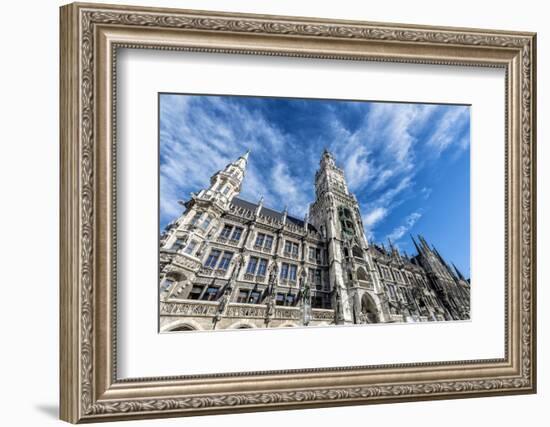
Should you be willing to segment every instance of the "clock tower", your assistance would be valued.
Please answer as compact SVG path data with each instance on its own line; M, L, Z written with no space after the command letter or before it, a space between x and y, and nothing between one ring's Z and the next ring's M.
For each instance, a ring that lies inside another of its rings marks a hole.
M386 317L383 301L384 291L368 251L369 246L365 234L358 203L354 194L350 192L342 169L336 165L333 155L326 148L322 155L319 168L315 176L315 186L316 200L310 207L309 217L311 222L327 240L329 263L329 273L332 296L332 303L335 310L336 323L344 324L385 321Z

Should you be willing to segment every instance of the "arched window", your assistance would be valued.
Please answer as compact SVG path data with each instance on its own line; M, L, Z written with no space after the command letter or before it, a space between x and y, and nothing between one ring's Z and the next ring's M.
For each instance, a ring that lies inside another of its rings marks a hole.
M348 219L352 219L352 213L350 209L346 207L342 206L341 205L340 211L340 215L345 218Z
M367 323L377 323L380 321L379 314L377 307L372 298L369 294L365 293L361 299L361 311L364 315Z

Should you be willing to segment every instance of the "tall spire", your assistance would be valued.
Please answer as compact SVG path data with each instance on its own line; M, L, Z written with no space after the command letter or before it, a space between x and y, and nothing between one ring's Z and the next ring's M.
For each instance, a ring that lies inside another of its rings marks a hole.
M250 150L247 150L244 154L239 157L236 161L232 163L235 166L240 167L243 171L243 173L246 169L250 152Z
M419 240L422 246L427 252L431 252L431 250L427 242L423 236L422 235L418 235Z
M259 216L261 211L263 207L264 197L262 194L257 205L256 212L255 210L255 215L256 217Z
M289 206L285 205L283 213L283 221L282 219L283 224L286 224L288 215L288 207Z
M388 236L388 241L391 253L394 257L399 257L399 251L393 243L391 239Z
M443 265L452 273L452 271L451 269L445 260L438 251L436 247L434 246L432 246L432 250Z
M220 170L213 175L210 180L210 188L207 190L215 192L217 198L224 203L231 201L236 196L240 193L242 184L246 173L246 169L248 158L250 151L248 150L247 152L239 157L235 160L227 164L224 169ZM212 194L208 194L209 200L212 200Z
M412 234L410 234L410 236L419 255L422 254L422 251L417 242Z
M460 279L465 281L466 280L462 273L461 272L453 262L452 265L457 274L459 278Z

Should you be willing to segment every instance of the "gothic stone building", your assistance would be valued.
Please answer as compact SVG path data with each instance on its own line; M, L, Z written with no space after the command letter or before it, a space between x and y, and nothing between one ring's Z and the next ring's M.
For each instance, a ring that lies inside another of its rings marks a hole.
M418 253L412 257L402 254L390 243L389 248L368 242L365 235L357 199L348 189L343 170L337 166L331 153L325 150L315 177L315 199L303 221L286 213L270 209L263 205L263 198L256 204L238 197L246 171L249 154L245 154L211 177L210 185L184 203L185 212L168 226L160 238L160 332L169 331L308 326L389 322L419 322L469 319L470 309L470 284L455 266L451 267L423 237L412 238Z

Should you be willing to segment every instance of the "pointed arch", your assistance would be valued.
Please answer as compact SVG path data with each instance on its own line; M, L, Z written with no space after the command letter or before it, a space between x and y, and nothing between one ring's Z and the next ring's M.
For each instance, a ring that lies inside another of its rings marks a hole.
M367 323L379 323L380 319L379 312L372 296L365 292L361 299L361 312L365 318Z
M204 329L198 322L192 319L180 319L169 323L161 327L161 333L167 332L190 331L196 331Z
M179 326L177 326L169 330L169 332L189 331L193 331L196 330L195 328L188 324L183 324Z
M244 320L239 320L228 327L227 329L253 329L257 327L253 322L248 319L242 319Z

